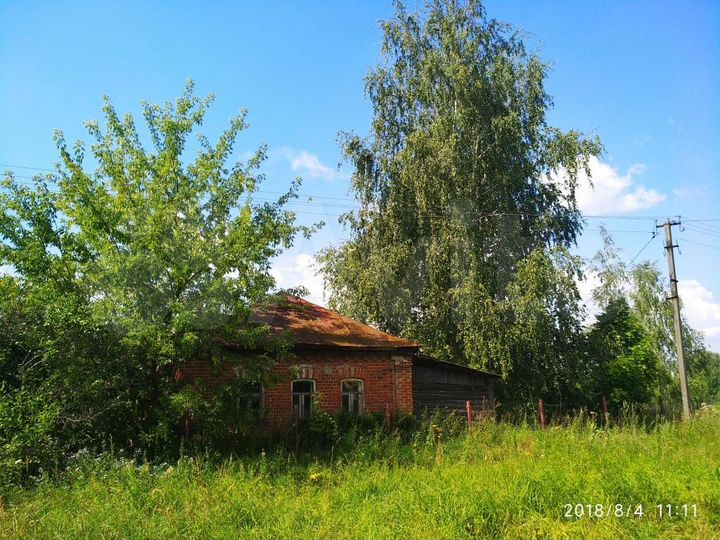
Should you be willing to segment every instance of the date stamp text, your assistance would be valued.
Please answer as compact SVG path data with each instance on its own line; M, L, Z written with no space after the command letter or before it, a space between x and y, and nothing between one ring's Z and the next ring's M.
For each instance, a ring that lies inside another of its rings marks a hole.
M640 503L616 503L612 504L602 503L575 503L577 504L567 503L564 507L564 519L586 519L627 518L641 519L645 518L664 519L683 519L694 518L699 515L699 509L697 504L684 503L680 504L661 504L647 505Z

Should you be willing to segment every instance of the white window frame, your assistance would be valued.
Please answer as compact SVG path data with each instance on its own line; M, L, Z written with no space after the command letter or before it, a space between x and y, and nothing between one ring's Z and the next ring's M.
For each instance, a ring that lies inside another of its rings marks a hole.
M300 379L294 379L291 384L291 403L293 411L293 416L295 413L294 409L295 407L295 396L299 395L298 412L300 418L307 418L313 415L315 405L316 383L315 379L302 378ZM294 392L294 386L296 382L308 382L312 383L312 392ZM309 413L306 417L305 412L304 401L309 398L310 400Z
M365 393L364 384L364 380L356 378L348 378L342 380L340 384L341 388L341 410L352 414L353 404L355 400L359 398L358 410L357 414L360 415L364 414L364 397ZM343 385L347 382L356 382L360 384L360 392L344 392ZM344 398L347 394L348 398L348 410L344 410Z

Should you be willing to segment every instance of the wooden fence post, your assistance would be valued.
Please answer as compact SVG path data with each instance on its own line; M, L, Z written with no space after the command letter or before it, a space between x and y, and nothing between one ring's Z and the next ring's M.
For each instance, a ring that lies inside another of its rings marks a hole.
M542 430L545 430L546 426L545 421L545 417L544 404L542 399L539 399L539 412Z
M468 427L469 431L472 427L472 405L470 400L466 400L466 411Z
M388 431L389 430L391 429L392 422L392 418L390 405L387 402L385 405L385 420Z

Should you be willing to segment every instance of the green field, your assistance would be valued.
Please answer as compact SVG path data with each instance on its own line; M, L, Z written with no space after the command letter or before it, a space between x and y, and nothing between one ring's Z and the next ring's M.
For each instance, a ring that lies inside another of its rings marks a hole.
M720 413L711 411L686 424L662 424L654 428L628 427L601 430L579 423L542 432L529 427L494 424L477 425L471 433L450 435L427 429L410 440L384 436L360 438L353 450L296 458L292 454L274 453L222 462L186 458L173 466L141 464L117 458L81 459L59 478L39 480L34 486L5 493L0 508L0 538L538 538L720 538ZM589 517L587 505L592 505L593 514L617 504L610 509L631 516ZM565 518L567 504L582 505L583 517ZM658 505L672 504L680 515L660 518ZM644 515L634 515L640 504ZM690 516L684 517L684 503Z

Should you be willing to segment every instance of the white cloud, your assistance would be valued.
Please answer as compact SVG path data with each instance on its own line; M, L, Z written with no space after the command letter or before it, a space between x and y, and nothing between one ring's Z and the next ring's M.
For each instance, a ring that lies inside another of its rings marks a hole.
M318 274L317 260L312 256L305 253L301 253L297 255L284 254L280 256L276 259L270 272L276 281L276 285L280 288L289 288L303 286L309 291L309 295L305 298L309 301L321 305L325 306L324 293L324 289L322 276Z
M298 150L290 148L284 148L280 150L280 154L290 162L291 169L301 175L311 178L317 178L327 180L334 180L347 178L347 176L340 171L322 163L318 156L305 150Z
M720 352L720 301L715 299L713 293L697 280L680 280L678 284L679 292L683 306L683 313L692 327L703 332L705 336L707 346L714 351Z
M624 175L619 173L617 169L593 156L589 161L592 183L584 171L580 172L578 187L576 193L578 207L585 215L592 215L625 214L654 206L665 200L667 196L654 190L641 185L633 186L633 178L645 170L643 164L633 164ZM557 182L557 173L551 177Z

